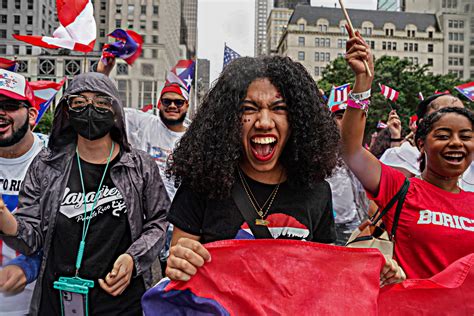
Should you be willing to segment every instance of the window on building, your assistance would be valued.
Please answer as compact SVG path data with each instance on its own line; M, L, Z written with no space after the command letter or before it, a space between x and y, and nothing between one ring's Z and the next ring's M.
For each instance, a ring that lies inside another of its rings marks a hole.
M27 7L29 10L33 10L34 8L34 4L33 0L28 0L27 3Z
M375 41L366 41L372 50L376 49L375 48Z
M429 38L433 38L433 31L429 31L428 34L428 36Z
M305 52L299 51L298 54L298 60L303 61L305 60Z
M128 7L128 15L132 15L134 14L135 6L133 4L129 4Z
M128 65L125 63L118 63L117 66L117 75L128 75Z
M129 29L133 29L134 27L134 25L133 20L128 20L127 24Z
M298 24L298 27L299 31L304 31L305 29L305 25L303 24Z
M372 35L372 29L373 31L372 27L363 27L363 34L366 35L370 35L368 36Z
M415 43L414 46L414 51L418 51L418 43Z
M32 46L26 46L26 53L27 55L31 55L32 53Z
M414 57L413 62L415 65L418 65L418 57Z
M152 21L152 27L154 30L158 30L158 21Z
M1 0L1 8L7 9L8 7L8 0Z
M315 38L315 47L319 47L320 45L320 39L319 38Z
M325 60L325 53L321 52L320 55L320 61L324 62Z
M71 59L73 60L65 60L65 67L64 65L65 74L68 76L74 76L80 73L81 71L81 60Z
M21 1L19 0L15 0L15 9L21 9Z
M27 25L32 25L33 23L33 16L27 16Z
M298 37L298 46L305 46L305 37Z
M115 27L117 28L121 28L121 20L119 19L118 18L115 22Z
M20 18L21 20L20 15L14 15L14 23L17 25L21 24L20 23Z
M387 48L387 44L384 40L382 43L382 50L386 50Z
M322 32L327 32L327 25L319 25L319 31Z
M325 41L325 45L326 47L330 47L330 38L326 38Z
M316 76L320 76L320 70L318 66L315 66L314 69L314 75Z
M17 60L18 68L17 72L20 73L28 73L28 61L26 60ZM26 49L27 54L31 54L31 46L27 46ZM29 52L28 53L28 48L30 48Z
M156 35L152 35L152 43L154 44L158 44L158 36Z
M101 24L105 24L106 22L106 16L104 15L100 15L100 22Z
M159 13L159 6L157 5L153 5L153 13L154 15L158 15Z
M0 15L0 23L3 24L7 24L7 15Z
M101 37L105 37L106 34L105 29L99 29L99 36Z
M128 80L117 80L117 86L119 93L119 97L124 107L125 106L129 106L130 104L129 100L130 96L130 81Z
M139 99L142 104L149 104L153 102L153 96L154 88L153 90L154 85L154 81L139 81ZM154 68L152 64L150 64L150 68Z
M6 45L2 44L0 44L0 54L5 55L6 53Z
M328 63L330 60L330 53L325 53L325 58Z
M102 10L106 10L107 8L107 2L103 0L100 2L100 9Z
M434 51L433 44L428 44L427 47L427 51L429 52L433 52Z
M340 30L342 34L347 34L347 30L346 30L345 26L340 26Z
M146 5L141 5L141 14L144 15L146 14Z
M40 59L39 62L39 74L42 75L54 76L55 74L55 60L53 59Z
M0 29L0 38L5 39L7 38L7 35L6 30L2 29Z
M116 14L120 14L121 12L121 10L122 6L120 4L116 4Z
M319 52L315 52L314 57L314 61L319 62Z
M159 50L155 49L150 50L152 51L152 58L158 58L158 51Z

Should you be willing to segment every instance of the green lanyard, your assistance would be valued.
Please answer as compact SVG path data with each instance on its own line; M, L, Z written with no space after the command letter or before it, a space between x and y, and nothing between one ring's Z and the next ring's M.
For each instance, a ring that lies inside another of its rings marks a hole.
M86 194L83 177L80 160L80 156L77 147L76 148L77 159L79 170L81 182L83 193L84 217L83 225L82 238L80 242L79 248L76 261L76 277L78 277L79 271L83 257L85 246L85 241L88 229L89 229L90 222L92 218L92 213L97 203L105 176L113 153L115 144L112 141L112 145L105 169L103 174L90 211L90 215L88 219L87 216Z

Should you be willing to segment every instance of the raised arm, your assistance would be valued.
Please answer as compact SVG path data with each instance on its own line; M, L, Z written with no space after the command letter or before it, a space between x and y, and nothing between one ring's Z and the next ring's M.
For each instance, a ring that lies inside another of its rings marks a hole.
M363 138L366 121L366 112L362 109L351 107L351 102L354 107L358 105L353 101L351 96L343 118L341 131L343 154L343 159L362 184L367 191L375 195L378 193L381 171L381 166L379 161L368 151L363 146ZM357 31L354 37L348 40L346 48L346 60L355 74L356 78L351 95L358 96L363 100L364 96L363 93L371 89L373 78L367 75L364 65L363 60L366 60L373 74L374 73L373 58L370 48Z

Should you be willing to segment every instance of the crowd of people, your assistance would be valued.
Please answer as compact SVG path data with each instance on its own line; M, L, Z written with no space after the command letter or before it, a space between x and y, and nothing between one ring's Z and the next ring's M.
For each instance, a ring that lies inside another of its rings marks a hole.
M0 69L0 245L2 253L0 257L0 315L72 315L85 306L91 315L142 315L140 300L146 289L163 276L186 283L211 258L205 243L228 239L271 238L344 245L353 231L386 206L408 180L409 186L399 215L394 206L381 219L388 232L397 226L393 259L387 259L380 276L382 286L415 278L430 278L460 258L474 252L474 201L473 134L474 116L457 97L447 94L434 95L418 104L416 126L409 135L402 136L403 125L395 110L390 112L387 127L368 149L363 146L366 116L370 114L370 100L374 69L370 47L357 32L347 42L346 59L356 78L347 101L329 109L312 77L301 64L286 57L238 58L226 67L205 97L189 127L185 126L189 95L179 83L168 83L161 92L158 116L122 107L116 86L108 76L115 62L99 65L98 72L80 74L73 78L56 108L50 136L32 132L38 112L28 81L21 75ZM78 281L85 290L80 294L70 290ZM68 294L79 299L79 305L72 305Z

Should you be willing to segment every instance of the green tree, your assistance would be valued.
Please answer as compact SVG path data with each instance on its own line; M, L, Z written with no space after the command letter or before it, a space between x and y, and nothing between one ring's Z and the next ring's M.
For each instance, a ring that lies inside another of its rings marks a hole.
M376 130L377 121L381 120L386 121L388 115L392 108L396 110L401 119L405 131L408 131L408 125L409 117L415 114L417 104L419 103L418 94L420 91L426 97L434 94L435 90L443 91L449 90L454 94L458 94L453 87L463 83L452 74L446 75L429 75L430 66L426 65L416 65L405 59L401 59L397 57L382 56L374 61L375 70L374 79L372 87L372 98L366 128L366 135ZM319 87L328 93L333 85L338 86L347 83L354 83L354 76L351 69L343 58L339 57L328 64L322 74L322 78L318 83ZM380 93L379 84L384 84L400 92L398 100L394 103L384 98ZM461 95L460 99L465 100Z
M44 134L49 135L51 131L54 114L52 110L48 110L43 116L37 126L35 127L34 132L36 132Z

